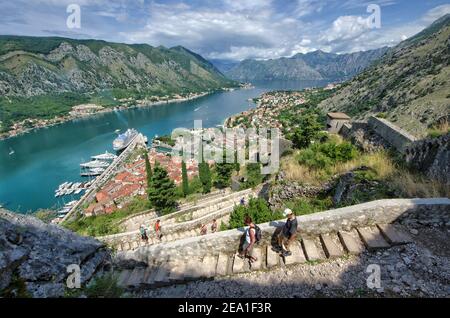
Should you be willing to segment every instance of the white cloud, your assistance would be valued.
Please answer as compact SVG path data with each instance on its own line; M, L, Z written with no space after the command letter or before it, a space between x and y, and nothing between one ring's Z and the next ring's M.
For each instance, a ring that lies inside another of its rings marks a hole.
M436 7L430 10L423 16L422 20L425 24L429 25L430 24L439 18L445 15L446 14L450 13L450 4L445 4Z

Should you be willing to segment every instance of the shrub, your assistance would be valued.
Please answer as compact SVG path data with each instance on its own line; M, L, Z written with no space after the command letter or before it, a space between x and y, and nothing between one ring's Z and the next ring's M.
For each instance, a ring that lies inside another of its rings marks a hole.
M280 211L274 212L270 209L266 201L262 199L258 198L251 198L246 206L241 206L243 205L236 206L230 216L229 225L228 229L239 228L245 226L244 221L245 216L250 216L255 224L258 224L280 219L284 218Z
M348 142L343 142L339 144L333 141L329 141L321 144L314 144L299 153L298 158L298 162L310 168L317 169L325 169L337 163L346 162L356 158L358 153L356 148L352 144Z

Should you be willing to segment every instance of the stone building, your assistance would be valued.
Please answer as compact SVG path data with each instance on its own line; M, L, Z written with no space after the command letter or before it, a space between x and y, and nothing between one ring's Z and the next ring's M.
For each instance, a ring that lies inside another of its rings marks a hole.
M331 112L327 114L327 131L330 133L339 133L342 127L345 123L349 123L351 118L347 115L345 113L339 112Z

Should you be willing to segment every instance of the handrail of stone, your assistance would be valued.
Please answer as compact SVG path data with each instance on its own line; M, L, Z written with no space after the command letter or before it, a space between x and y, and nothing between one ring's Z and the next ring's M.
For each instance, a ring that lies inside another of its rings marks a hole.
M233 210L236 204L233 199L233 198L219 203L223 203L230 204L234 202L234 206L228 206L220 208L207 214L195 219L179 223L171 224L163 226L162 230L163 234L167 235L178 231L192 229L193 225L198 225L203 222L210 221L215 218L219 218L222 217L228 213ZM99 237L97 239L104 242L113 242L121 239L126 237L130 237L134 238L140 233L139 229L131 231L115 234ZM246 191L245 195L250 195L251 191ZM239 197L242 196L242 192L239 192ZM151 228L150 235L153 231Z
M221 195L221 194L226 196L233 193L226 191L217 191L204 198L203 197L197 202L191 202L180 205L179 210L175 212L175 213L187 210L188 209L193 208L204 203L209 202L208 200L217 198L217 197ZM159 217L163 218L165 216L158 216L156 211L153 209L149 209L151 210L147 210L137 213L133 214L117 222L118 225L121 225L127 227L126 223L132 221L130 220L138 219L142 219L142 217L145 217L149 215L156 214L158 218ZM172 215L174 214L169 214Z
M389 224L403 218L412 216L425 219L438 218L445 222L450 222L450 198L431 198L429 199L390 199L378 200L356 205L297 217L300 235L304 237L315 236L327 233L335 233L341 230L347 231L357 227L363 227L378 224ZM166 259L168 256L182 258L202 257L213 253L235 253L245 229L241 229L217 232L201 236L196 236L160 244L143 246L131 251L118 252L116 256L118 260L126 261L130 260L147 263L150 259L155 260ZM277 228L284 225L285 220L278 220L259 225L262 231L262 244L268 244Z
M202 202L200 204L183 209L170 214L165 215L160 217L155 217L145 221L140 221L138 220L134 222L145 223L158 219L162 222L166 220L176 218L182 215L198 210L203 209L207 207L224 201L231 198L235 198L241 196L245 196L251 193L253 189L247 189L242 191L229 193L223 197L219 197L214 199L210 201ZM129 225L125 225L127 230L131 227L131 224L127 224ZM128 232L135 231L137 230L131 230ZM122 223L120 224L124 227L124 224ZM127 221L130 222L130 220Z

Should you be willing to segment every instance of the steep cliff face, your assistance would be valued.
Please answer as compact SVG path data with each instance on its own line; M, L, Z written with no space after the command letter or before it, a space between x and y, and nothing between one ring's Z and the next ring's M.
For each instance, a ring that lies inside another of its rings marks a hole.
M103 244L93 238L81 237L67 230L57 226L47 224L33 217L15 214L0 209L0 295L7 296L58 297L63 296L66 289L67 267L72 264L80 265L81 274L80 279L82 284L90 280L97 270L109 262L110 256L108 250L104 248Z
M77 40L62 38L44 38L9 36L0 36L0 95L9 96L33 96L51 93L72 92L91 92L104 89L122 89L145 93L159 93L172 92L176 93L214 89L235 84L223 76L213 65L198 55L182 47L176 47L169 49L162 47L154 47L147 45L130 45L91 40Z

